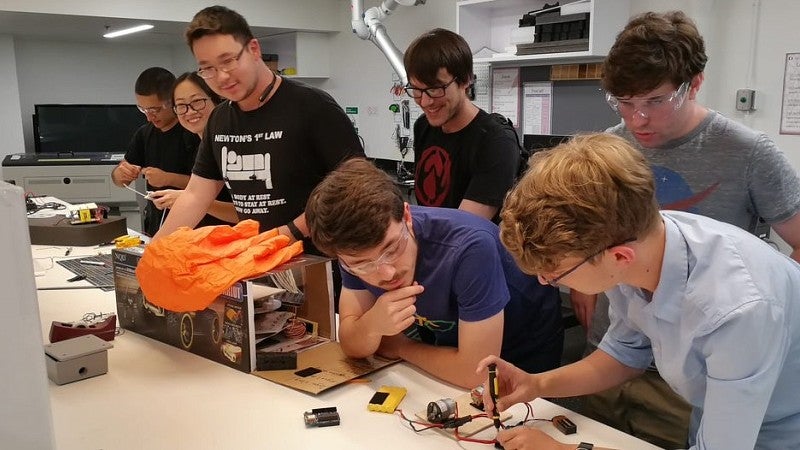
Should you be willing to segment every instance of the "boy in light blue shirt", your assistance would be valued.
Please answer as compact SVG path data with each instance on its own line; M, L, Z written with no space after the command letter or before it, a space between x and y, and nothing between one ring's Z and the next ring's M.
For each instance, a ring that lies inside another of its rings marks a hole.
M610 300L611 325L598 350L579 362L540 374L528 375L493 356L479 364L479 372L495 361L501 386L509 389L497 401L499 410L536 397L558 397L590 394L638 377L653 361L671 388L693 406L688 444L694 449L763 449L796 448L800 445L800 293L800 265L751 234L734 226L686 212L659 211L651 169L643 156L622 138L609 135L588 135L534 156L530 169L508 197L501 216L501 238L525 273L538 274L540 282L567 286L589 294L606 292ZM538 449L569 448L534 429L519 427L501 432L497 437L507 450L528 445Z

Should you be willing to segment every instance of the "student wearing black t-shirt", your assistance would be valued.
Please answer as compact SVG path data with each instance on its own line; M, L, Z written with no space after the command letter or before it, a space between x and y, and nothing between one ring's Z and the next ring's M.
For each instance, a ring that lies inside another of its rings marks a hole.
M177 200L157 237L168 234L181 226L193 226L224 186L229 190L239 218L258 220L262 231L274 228L293 239L305 239L308 233L303 212L307 198L313 188L342 161L364 153L353 126L340 106L325 91L273 74L262 60L260 44L254 37L245 19L236 12L221 6L213 6L196 13L186 32L187 42L198 62L198 73L214 92L227 99L215 108L208 121L191 178L185 190Z
M414 125L415 193L417 203L421 205L461 209L497 222L497 216L506 193L512 186L520 164L520 149L515 132L509 127L502 125L470 100L468 93L474 81L471 50L463 38L455 33L441 28L429 31L414 40L404 54L404 64L410 81L405 90L423 110L424 115L419 117Z
M177 115L179 123L186 129L202 137L210 115L216 105L222 101L220 97L208 87L205 81L194 72L186 72L177 78L173 86L172 95L173 110ZM227 190L222 190L208 209L208 214L197 226L237 223L239 218L231 202L230 195ZM171 209L174 203L184 190L174 189L163 189L151 193L150 198L158 209Z
M129 144L124 159L112 170L112 180L118 186L128 185L141 175L146 179L148 191L164 188L172 188L183 189L187 184L194 161L199 138L194 134L186 130L180 125L172 108L171 91L175 78L173 74L164 68L152 67L142 72L136 80L135 93L138 109L147 116L148 123L138 129ZM144 233L151 236L157 232L162 221L162 213L149 200L144 211Z

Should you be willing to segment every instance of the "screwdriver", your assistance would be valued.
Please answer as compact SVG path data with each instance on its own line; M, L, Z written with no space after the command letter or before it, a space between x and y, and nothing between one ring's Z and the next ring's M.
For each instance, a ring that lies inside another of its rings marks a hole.
M493 363L488 365L489 377L489 391L490 397L493 403L492 418L495 428L499 431L501 425L500 418L497 408L497 400L499 388L498 384L496 364Z

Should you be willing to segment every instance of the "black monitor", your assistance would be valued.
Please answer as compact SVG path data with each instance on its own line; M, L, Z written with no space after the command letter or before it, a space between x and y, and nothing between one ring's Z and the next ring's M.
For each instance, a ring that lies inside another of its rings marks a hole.
M531 155L537 151L551 148L571 138L569 135L551 135L529 134L525 134L523 137L523 146Z
M33 118L33 131L36 153L124 153L135 131L146 122L146 117L137 109L136 105L86 104L36 104Z

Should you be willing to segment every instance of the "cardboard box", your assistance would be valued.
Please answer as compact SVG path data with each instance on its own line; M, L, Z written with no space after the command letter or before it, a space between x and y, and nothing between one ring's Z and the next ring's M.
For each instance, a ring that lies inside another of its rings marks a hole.
M143 247L112 250L118 321L121 327L149 337L236 369L297 389L315 394L395 362L378 358L351 360L344 356L336 340L330 259L311 255L301 255L261 276L237 282L202 311L176 313L163 309L147 301L140 288L134 272L143 252ZM296 368L288 370L256 371L256 351L273 353L298 351ZM295 318L307 331L302 339L287 338L282 331L276 334L267 330L281 330L288 327L287 317Z

